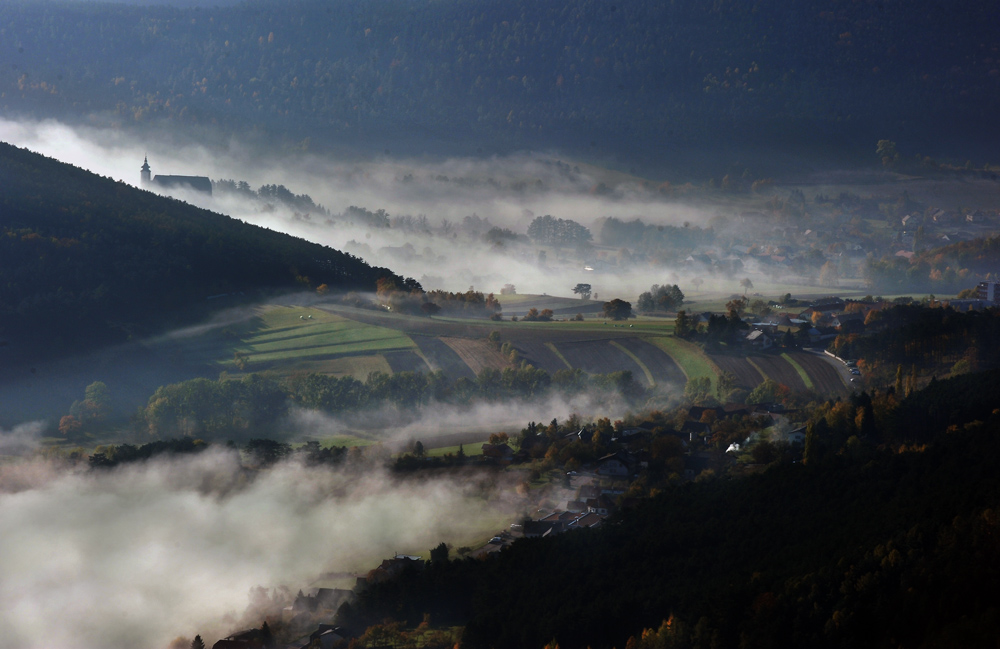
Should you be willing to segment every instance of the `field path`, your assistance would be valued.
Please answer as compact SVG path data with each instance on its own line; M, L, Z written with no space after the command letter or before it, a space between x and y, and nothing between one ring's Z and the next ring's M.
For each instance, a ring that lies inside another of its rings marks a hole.
M818 392L822 394L835 394L845 396L851 393L850 388L846 385L837 369L821 355L799 351L788 353L793 359L801 365L810 376Z
M672 358L658 347L645 340L633 337L617 339L615 342L636 355L651 373L655 383L659 385L672 384L684 386L687 380L686 375Z
M411 337L433 370L443 370L447 376L454 380L460 378L476 379L476 375L472 370L453 349L440 339L436 337L415 335Z
M748 357L748 361L756 366L766 376L796 392L805 391L807 388L797 370L784 359L775 355L761 354Z

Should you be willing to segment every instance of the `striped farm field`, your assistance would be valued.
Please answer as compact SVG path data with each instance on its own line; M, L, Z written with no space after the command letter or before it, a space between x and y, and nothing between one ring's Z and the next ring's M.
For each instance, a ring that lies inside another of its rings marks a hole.
M679 338L672 336L658 336L645 339L666 353L676 364L683 373L687 381L696 378L708 378L714 386L720 370L710 357L698 346Z
M630 371L634 379L642 381L648 385L647 371L629 354L607 340L595 340L593 341L561 342L555 343L558 350L572 367L580 369L592 374L622 371Z
M748 356L748 361L753 365L766 377L797 392L805 391L807 389L804 381L795 368L780 355L765 354Z
M728 372L734 376L736 385L744 389L751 390L764 381L764 378L755 366L749 363L746 357L728 354L717 353L708 355L714 363L723 371Z
M259 368L273 364L311 360L321 360L346 356L376 355L385 351L412 349L415 345L408 335L396 330L362 323L315 309L296 307L271 307L261 309L250 330L245 332L237 348L251 363Z
M416 342L420 353L434 371L441 370L452 379L463 378L475 379L475 375L472 370L455 351L438 337L422 336L416 336L412 339Z
M832 394L845 395L849 394L850 390L835 367L822 357L818 355L800 351L788 353L810 376L815 386L816 391L822 394Z

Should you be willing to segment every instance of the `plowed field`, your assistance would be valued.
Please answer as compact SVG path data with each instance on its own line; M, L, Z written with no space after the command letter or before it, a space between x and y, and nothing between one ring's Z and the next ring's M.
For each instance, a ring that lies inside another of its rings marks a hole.
M434 337L416 335L411 337L432 367L432 370L443 370L445 374L454 380L462 377L475 379L476 375L454 350L438 338Z
M418 354L412 351L396 351L383 354L393 373L406 371L427 373L429 367Z
M451 348L477 376L484 369L489 368L501 370L509 366L509 361L492 345L488 341L462 338L444 337L439 339Z
M806 352L790 352L791 357L795 359L810 376L818 392L822 394L832 394L847 395L850 391L843 381L836 368L820 356Z
M721 354L712 354L708 357L723 371L728 372L734 375L736 379L736 385L747 390L751 390L758 385L763 382L763 378L757 370L744 357Z
M529 341L525 340L516 342L515 347L521 354L523 358L536 368L544 370L551 375L560 370L568 369L563 361L545 344L544 340Z
M615 341L637 356L650 372L657 384L676 384L681 386L685 385L687 379L684 373L673 359L653 344L639 338L622 338Z
M760 354L762 355L754 355L748 359L767 375L767 377L779 383L788 387L794 391L803 391L807 389L801 377L795 369L784 359L776 355Z
M648 385L644 371L628 354L610 344L608 340L594 340L592 341L566 342L556 342L556 347L573 367L594 374L602 374L626 370L632 372L633 378Z

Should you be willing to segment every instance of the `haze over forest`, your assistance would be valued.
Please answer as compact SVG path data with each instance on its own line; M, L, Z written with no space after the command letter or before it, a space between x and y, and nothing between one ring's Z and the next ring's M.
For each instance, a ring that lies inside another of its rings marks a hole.
M474 647L991 646L999 632L995 503L1000 490L988 464L1000 424L995 398L1000 313L978 288L1000 280L1000 5L994 1L807 0L794 2L602 0L6 0L0 3L0 522L0 649L93 648L203 649L241 630L256 630L224 647L330 649L327 623L345 638L341 646ZM384 579L386 557L430 556L427 566ZM317 601L336 589L339 605L325 610Z

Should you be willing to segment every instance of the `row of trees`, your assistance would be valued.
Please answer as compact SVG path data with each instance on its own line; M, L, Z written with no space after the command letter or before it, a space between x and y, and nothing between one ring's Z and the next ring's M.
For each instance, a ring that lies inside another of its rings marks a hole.
M468 378L450 379L441 371L427 373L401 372L391 374L372 372L364 382L351 377L336 377L314 373L296 375L282 382L256 373L240 379L196 379L160 387L136 417L136 426L157 436L184 435L213 439L248 438L268 433L278 428L292 405L333 414L353 414L378 409L394 409L401 414L437 404L469 405L479 400L492 401L539 398L555 392L568 396L589 392L598 395L622 395L631 400L641 399L645 389L627 371L590 375L580 370L561 370L552 374L523 363L519 367L485 368L473 380Z

